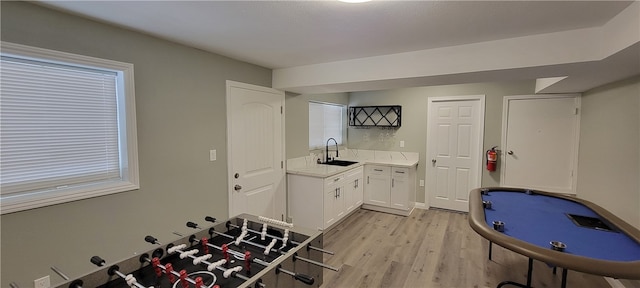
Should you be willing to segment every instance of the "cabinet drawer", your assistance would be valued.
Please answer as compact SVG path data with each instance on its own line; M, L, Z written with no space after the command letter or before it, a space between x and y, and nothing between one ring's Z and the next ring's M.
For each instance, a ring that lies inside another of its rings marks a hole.
M344 178L345 175L343 174L339 174L337 175L333 175L335 176L325 178L324 183L325 187L336 184L340 183Z
M362 165L361 167L355 168L344 173L344 175L345 179L358 178L362 178L363 169Z
M409 177L409 169L407 168L393 167L392 172L392 177L398 179L408 179Z
M387 166L380 166L372 165L366 167L367 171L366 170L367 175L372 175L370 176L379 175L389 175L390 173L391 167Z

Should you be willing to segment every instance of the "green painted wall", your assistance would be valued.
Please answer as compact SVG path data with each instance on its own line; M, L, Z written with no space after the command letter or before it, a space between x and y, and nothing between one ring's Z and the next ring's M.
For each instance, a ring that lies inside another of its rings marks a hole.
M600 87L583 93L582 100L577 196L594 202L604 207L633 225L640 227L640 119L640 77L636 77ZM417 152L421 154L417 174L419 179L425 179L426 154L427 97L471 95L485 95L486 105L484 135L484 150L501 143L502 115L502 101L504 96L533 94L535 81L519 81L499 83L481 83L449 85L349 93L347 105L403 105L402 127L396 130L375 128L363 129L348 128L348 148ZM329 102L344 103L335 94L325 95L300 95L287 97L287 158L299 157L308 155L308 110L306 105L310 99ZM500 166L496 172L482 171L482 186L497 186L500 182ZM424 187L418 187L416 202L425 202ZM400 149L399 144L401 140L405 140L405 147ZM296 111L291 111L294 106Z
M586 199L595 203L615 214L622 219L640 229L640 76L593 89L583 94L581 118L577 192L578 197Z
M48 267L54 265L71 277L77 277L96 268L88 262L91 256L100 255L110 263L133 256L134 252L146 251L151 248L143 239L145 235L155 235L162 243L178 237L172 231L188 233L184 223L189 220L200 221L208 215L224 219L228 216L225 81L230 80L271 87L271 70L138 33L63 13L25 2L1 1L1 40L10 42L130 63L134 64L135 76L140 184L139 190L9 214L1 216L1 287L8 287L13 280L22 287L32 287L34 279L50 274L53 286L64 281ZM217 149L218 161L209 162L209 149Z
M485 151L494 146L499 146L501 141L502 117L502 100L504 96L533 94L535 81L516 81L518 82L464 84L422 87L368 92L355 92L350 94L349 105L359 106L378 105L402 105L402 126L396 130L376 128L364 129L355 129L350 127L348 132L349 140L349 148L414 152L420 153L417 176L419 180L425 180L426 186L425 171L426 163L427 100L430 97L473 95L485 95L485 121L483 146ZM483 186L498 186L500 179L500 166L496 172L489 172L483 169L481 182ZM425 187L417 186L416 202L425 202ZM405 147L401 149L399 145L400 140L405 141Z

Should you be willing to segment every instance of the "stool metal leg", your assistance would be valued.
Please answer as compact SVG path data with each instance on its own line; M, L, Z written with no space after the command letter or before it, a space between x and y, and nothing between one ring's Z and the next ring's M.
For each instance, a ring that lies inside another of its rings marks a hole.
M567 269L565 268L563 268L562 275L562 279L561 286L562 288L566 288L567 276Z
M529 258L528 263L528 268L527 283L527 287L531 287L532 278L533 260L532 258Z

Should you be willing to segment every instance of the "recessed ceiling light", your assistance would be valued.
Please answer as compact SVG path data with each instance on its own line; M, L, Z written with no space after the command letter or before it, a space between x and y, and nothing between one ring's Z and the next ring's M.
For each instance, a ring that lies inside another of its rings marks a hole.
M339 0L340 2L349 3L362 3L372 1L370 0Z

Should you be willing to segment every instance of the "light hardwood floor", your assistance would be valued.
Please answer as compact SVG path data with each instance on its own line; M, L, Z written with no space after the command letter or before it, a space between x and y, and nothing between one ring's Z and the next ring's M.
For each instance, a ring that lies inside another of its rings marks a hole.
M341 268L339 273L324 269L323 288L346 287L495 287L501 282L507 280L525 283L527 271L527 258L496 245L493 248L493 260L488 260L488 242L469 227L467 214L435 209L425 210L415 209L409 217L400 216L361 209L350 216L330 231L324 233L324 248L335 252L334 256L325 254L324 263ZM554 275L548 265L534 260L533 287L560 287L561 273ZM595 276L569 270L567 287L610 287L603 277Z

